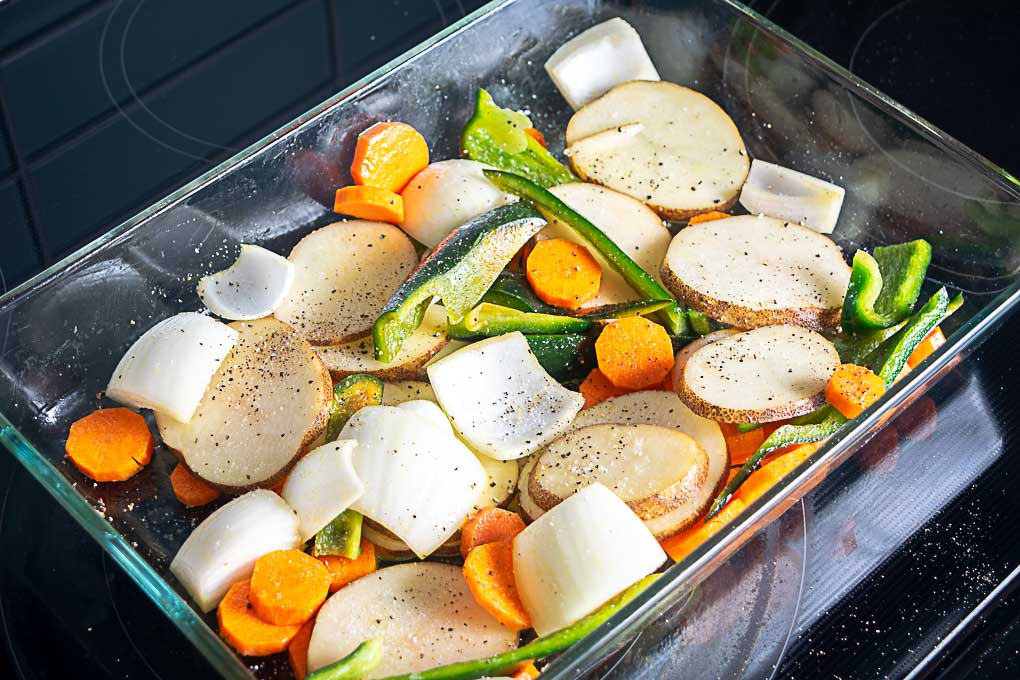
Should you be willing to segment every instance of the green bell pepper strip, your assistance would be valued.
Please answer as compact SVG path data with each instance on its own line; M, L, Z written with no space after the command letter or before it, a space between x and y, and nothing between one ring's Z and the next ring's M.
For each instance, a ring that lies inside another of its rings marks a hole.
M417 329L434 297L440 298L450 320L455 324L479 302L509 261L528 240L545 226L546 222L532 205L522 201L512 205L500 206L462 225L437 246L392 296L373 325L373 338L375 359L388 363L397 356L405 339Z
M485 169L484 174L499 188L534 203L549 220L558 219L572 229L600 253L608 262L641 297L657 300L674 299L655 278L639 266L614 242L596 226L541 186L522 176L497 170ZM675 302L657 313L670 333L678 336L691 334L692 330L687 322L686 316Z
M530 348L543 368L550 376L559 381L573 380L587 375L597 364L595 349L595 337L590 334L538 334L525 336Z
M904 326L879 346L868 358L868 367L876 373L885 383L888 388L900 374L909 357L926 336L948 316L962 305L963 300L962 295L958 295L951 301L945 288L940 288L921 309L912 316Z
M497 168L525 176L542 186L547 187L577 181L574 175L536 140L523 131L532 126L531 121L523 114L499 107L485 89L478 89L474 113L465 126L462 134L461 145L464 154L469 158Z
M719 494L713 503L707 516L706 522L722 510L733 495L752 473L759 468L763 459L770 453L784 447L796 444L817 442L835 433L848 420L829 405L818 410L824 412L814 424L786 424L777 429L763 442L759 448L745 463Z
M831 342L836 349L842 363L850 363L865 366L867 357L873 352L887 339L893 335L907 323L905 319L899 323L883 329L863 332L850 332L844 331L832 338Z
M641 316L658 312L675 303L672 299L667 300L640 300L617 303L573 310L570 315L577 318L589 320L608 320L633 316Z
M587 636L601 626L617 612L632 600L660 575L652 574L635 583L598 610L577 622L549 635L541 637L516 649L482 659L460 662L418 672L386 678L383 680L469 680L498 674L519 663L543 658L562 651ZM316 678L310 676L308 680L327 680Z
M854 257L850 281L842 309L841 325L845 330L856 331L878 330L894 325L909 316L920 292L932 254L932 248L926 240L917 240L906 243L875 248L873 256L862 250L857 251Z
M356 559L360 556L363 519L362 514L348 508L315 534L313 549L313 556L338 556L350 559Z
M361 680L375 669L382 660L383 640L380 636L361 643L355 650L345 657L314 672L307 675L305 680Z
M525 335L540 334L583 333L594 327L594 321L569 316L521 311L485 302L482 302L463 317L459 323L449 325L448 334L450 338L460 340L469 340L519 331Z
M355 374L345 377L335 385L326 432L326 438L327 442L335 441L340 432L354 413L366 406L382 404L383 382L374 376L366 374Z
M739 423L734 425L739 433L745 433L754 431L761 428L765 423Z

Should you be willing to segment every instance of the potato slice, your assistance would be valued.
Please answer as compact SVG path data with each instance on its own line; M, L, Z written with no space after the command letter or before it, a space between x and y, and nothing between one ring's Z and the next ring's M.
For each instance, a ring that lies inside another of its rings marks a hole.
M397 227L380 222L349 220L335 223L321 228L304 237L293 249L288 258L295 266L294 280L286 297L276 310L275 316L296 329L312 343L318 345L335 345L368 335L379 312L399 286L418 265L418 258L411 240Z
M702 447L691 437L672 428L650 425L598 424L577 429L548 445L533 468L528 482L530 496L537 505L547 511L580 489L598 481L620 497L643 521L660 516L681 505L687 505L690 499L704 484L707 478L708 457Z
M294 462L309 446L326 426L332 395L332 384L328 372L307 341L288 325L271 318L234 322L228 326L238 332L237 342L214 376L194 415L187 424L157 413L156 420L162 438L196 476L227 493L237 493L256 487L270 487L284 476Z
M697 414L717 421L734 423L769 422L805 414L825 403L824 389L839 363L837 351L826 338L815 332L794 326L769 326L736 334L705 346L691 355L679 377L677 388L679 398Z
M581 411L575 419L572 427L577 428L602 423L647 424L674 428L694 438L706 452L708 461L706 481L688 501L665 514L646 520L645 524L660 541L690 526L705 512L726 481L730 463L728 448L718 423L695 414L674 393L658 390L649 390L613 397ZM520 501L523 510L525 503L525 494L522 489ZM528 496L528 508L537 508Z
M639 201L627 195L599 185L577 182L551 187L550 192L599 228L643 269L659 281L659 267L670 244L671 234L656 213ZM601 266L602 274L598 295L586 304L591 306L620 303L640 298L618 272L592 247L571 228L554 218L538 235L537 239L562 238L586 246Z
M617 86L576 112L569 122L566 133L567 155L574 170L583 179L607 186L644 202L661 215L670 219L685 219L703 212L728 209L735 203L749 170L750 162L739 132L730 117L711 99L693 90L671 83L659 81L632 81Z
M837 328L851 270L843 259L842 253L832 240L806 227L767 217L740 216L687 226L673 238L662 265L662 277L666 287L684 303L719 321L744 329L779 324L797 325L816 330Z
M423 400L436 401L434 391L429 383L418 380L404 380L406 381L384 382L382 405L393 406L410 401Z
M368 518L363 518L363 535L367 540L375 545L377 553L382 560L396 562L419 559L412 549L401 539L384 527ZM450 557L460 555L460 532L459 530L429 555L431 557Z
M318 613L308 649L308 670L314 671L342 658L367 639L382 636L384 652L382 662L366 676L366 680L416 672L470 658L480 658L516 649L519 635L499 623L474 600L459 567L438 563L409 563L385 568L361 578L339 590L327 600Z
M442 306L434 305L427 310L422 323L405 341L393 362L385 363L374 359L374 346L371 336L360 338L343 344L316 347L317 352L335 381L356 373L367 373L384 380L403 380L420 379L425 376L424 366L447 345L447 316Z

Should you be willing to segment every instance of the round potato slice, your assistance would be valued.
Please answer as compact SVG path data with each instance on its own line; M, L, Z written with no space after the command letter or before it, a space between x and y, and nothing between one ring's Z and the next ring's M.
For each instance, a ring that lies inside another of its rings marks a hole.
M673 238L662 265L662 279L671 292L687 305L719 321L744 329L779 324L797 325L814 330L833 329L838 326L844 297L849 283L850 271L839 249L831 239L808 228L776 219L757 216L739 216L687 226Z
M472 658L482 658L514 649L518 644L518 634L502 625L479 605L472 596L459 567L447 564L424 562L391 566L363 577L339 590L327 600L318 613L308 649L308 670L314 671L342 658L367 639L382 637L385 652L381 663L365 676L366 680L410 673Z
M599 228L643 269L658 280L660 266L672 237L660 217L643 203L627 195L599 185L580 182L573 182L550 188L550 192ZM537 236L538 239L562 238L585 246L602 267L601 281L598 293L586 306L613 304L634 300L640 298L618 272L593 248L572 229L554 218Z
M307 341L288 325L271 318L234 322L229 326L239 333L237 341L214 376L191 420L185 424L157 412L156 420L162 438L196 476L227 493L238 493L256 487L269 487L283 476L326 426L332 395L332 384L328 372Z
M643 520L661 516L682 505L687 505L690 499L704 484L707 478L708 457L702 447L691 437L675 429L653 425L598 424L580 428L554 441L547 446L530 473L529 494L538 506L547 511L580 489L597 482L609 488Z
M631 81L617 86L576 112L569 122L566 133L567 155L574 170L582 179L613 188L644 202L661 215L670 219L685 219L702 212L727 209L735 203L749 170L750 162L738 129L724 110L703 94L676 84L660 81Z
M737 334L706 345L691 355L679 376L677 392L681 400L697 414L717 421L734 423L769 422L802 415L819 407L825 402L824 389L839 363L837 351L826 338L815 332L794 326L769 326Z
M406 402L421 400L436 401L435 395L430 384L424 381L416 380L402 380L404 381L384 382L382 405L393 406Z
M434 304L427 311L420 326L404 342L400 351L393 361L386 363L376 360L374 356L374 344L371 336L360 338L343 344L315 347L334 380L358 373L367 373L384 380L400 380L419 379L425 376L424 365L447 345L447 316L443 307ZM429 399L434 399L430 392Z
M349 220L325 226L304 237L293 249L288 258L295 268L294 279L288 294L275 313L276 318L292 326L313 344L320 345L340 344L369 334L379 312L392 295L419 263L412 241L398 227L380 222Z

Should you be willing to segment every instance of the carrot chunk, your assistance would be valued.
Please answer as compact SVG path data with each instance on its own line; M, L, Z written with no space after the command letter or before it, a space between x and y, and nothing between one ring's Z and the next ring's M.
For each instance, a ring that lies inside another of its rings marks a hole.
M692 225L731 217L732 216L724 212L716 211L711 211L691 217L688 222L688 225Z
M830 378L825 390L826 399L844 416L853 419L883 395L885 391L885 385L881 378L867 368L853 364L841 364Z
M526 528L521 516L514 512L492 506L486 506L473 515L461 528L461 553L465 558L473 548L484 544L501 541L510 541Z
M670 339L664 328L639 315L615 320L604 328L595 343L596 355L599 369L614 386L636 390L648 388L663 382L674 366L674 356Z
M719 423L723 435L729 452L731 465L743 465L760 446L767 436L763 427L746 432L740 432L734 423Z
M749 476L736 492L735 497L748 506L765 493L785 476L791 472L819 448L823 442L793 445L784 453L775 457Z
M632 390L615 386L599 369L595 367L579 386L579 390L585 401L582 408L588 408L604 401L612 397L619 396L630 393Z
M946 338L940 327L935 327L918 345L907 359L907 364L910 368L914 368L946 343Z
M555 238L537 242L528 255L526 263L526 276L536 295L547 304L570 309L576 309L597 296L601 280L601 267L586 248L565 239Z
M131 477L151 461L154 439L143 417L139 414L126 408L111 408L98 410L72 423L65 448L68 457L82 473L97 482L123 481Z
M310 639L315 623L314 618L304 623L297 634L290 643L287 649L289 663L296 680L303 680L308 673L307 664Z
M351 559L340 556L321 556L317 558L326 568L330 575L331 579L329 591L334 592L355 580L370 573L374 572L377 568L375 545L362 538L361 545L361 552L358 558Z
M415 128L403 122L382 122L371 126L359 135L351 168L351 174L356 184L374 187L400 193L411 178L429 164L429 150L425 139Z
M314 616L328 595L332 577L327 568L317 559L299 550L290 549L270 552L256 560L252 574L249 600L257 616L268 623L279 625L302 624Z
M514 680L536 680L541 674L532 662L527 662L520 665L516 670L511 677Z
M543 148L547 148L547 143L544 134L539 130L533 127L524 128L524 133L530 137L536 140Z
M723 528L746 508L744 501L738 498L734 498L714 517L706 522L699 519L692 526L661 542L663 549L674 561L678 562L695 550L701 544Z
M507 627L517 631L524 630L531 627L530 619L520 600L515 581L513 566L513 550L511 542L496 542L477 546L470 552L465 560L463 570L469 588L476 601L494 617Z
M182 504L188 507L196 507L208 504L220 497L221 493L197 477L184 465L179 463L174 469L169 477L176 497Z
M266 656L284 651L300 630L301 625L275 625L265 622L257 616L249 602L250 585L248 581L239 581L232 586L218 606L217 615L221 636L243 656Z
M334 212L368 220L372 220L398 224L402 223L404 219L404 205L401 195L389 190L368 186L355 186L342 187L336 191L334 205Z

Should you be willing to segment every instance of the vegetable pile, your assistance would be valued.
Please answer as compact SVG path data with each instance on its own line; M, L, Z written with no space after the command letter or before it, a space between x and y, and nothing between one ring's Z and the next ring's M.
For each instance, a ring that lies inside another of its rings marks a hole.
M348 217L308 233L286 256L246 243L233 266L201 278L197 291L209 313L187 312L163 320L139 336L115 368L105 395L123 406L97 410L69 426L67 461L96 482L118 483L143 473L154 454L177 457L168 485L195 526L169 568L200 611L215 612L222 638L245 657L286 653L297 679L537 677L545 660L591 633L646 586L669 559L682 561L811 459L830 436L872 407L895 382L946 344L940 324L964 302L942 288L922 294L933 249L923 240L856 251L851 266L835 241L845 190L825 180L750 157L736 125L717 103L691 88L661 80L635 29L614 18L566 42L545 65L574 114L566 129L565 165L524 113L503 108L483 89L460 137L464 158L431 160L428 141L409 123L386 120L360 131L349 170L354 183L336 190L334 211ZM154 412L158 441L138 410Z

